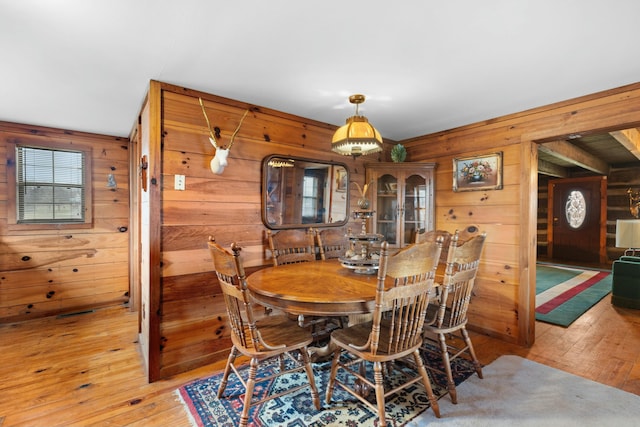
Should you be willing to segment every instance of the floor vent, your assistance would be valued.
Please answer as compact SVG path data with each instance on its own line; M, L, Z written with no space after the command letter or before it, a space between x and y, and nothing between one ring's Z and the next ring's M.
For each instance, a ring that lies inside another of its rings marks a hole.
M57 318L64 318L81 315L87 314L95 312L95 310L91 309L92 310L88 310L70 313L62 314L58 315Z

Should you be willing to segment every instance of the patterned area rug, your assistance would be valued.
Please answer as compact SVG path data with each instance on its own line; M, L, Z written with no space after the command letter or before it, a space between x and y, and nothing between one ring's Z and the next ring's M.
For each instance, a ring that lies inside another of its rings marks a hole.
M609 271L590 270L562 266L536 265L536 320L567 327L610 292L611 288L612 278Z
M366 406L349 395L339 387L334 388L333 401L331 405L324 404L324 395L330 371L330 362L313 363L316 383L323 408L319 411L314 408L308 388L303 389L263 403L250 409L249 425L254 427L271 426L301 427L346 426L378 426L378 416ZM210 377L200 379L179 388L176 392L189 412L193 425L201 427L234 427L238 425L244 396L242 384L238 381L236 375L231 372L224 399L216 399L217 392L222 373L220 372ZM410 387L388 398L386 406L388 426L403 426L430 407L424 388L419 382ZM286 374L272 381L263 381L256 384L255 395L261 396L274 391L283 390L306 381L306 375L302 373ZM470 361L460 358L454 361L453 371L456 384L459 384L475 372ZM434 392L439 399L447 393L445 377L429 372ZM442 368L441 360L429 357L424 361L432 366ZM278 368L277 360L273 360L263 372L272 372ZM240 372L246 372L246 365ZM385 378L392 382L394 378Z

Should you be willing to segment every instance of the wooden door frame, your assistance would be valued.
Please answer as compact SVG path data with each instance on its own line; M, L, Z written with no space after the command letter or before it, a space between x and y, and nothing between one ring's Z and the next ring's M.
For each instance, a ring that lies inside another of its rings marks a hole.
M139 140L140 134L139 123L132 133L129 139L129 170L130 178L129 185L130 189L129 194L130 203L129 224L129 292L130 296L129 303L129 309L134 312L138 312L138 334L141 330L141 291L140 268L141 255L140 246L140 222L141 218L140 207L140 183L139 178L140 172L139 168L140 148Z
M606 242L607 199L607 177L601 175L593 176L570 178L565 178L550 180L548 184L547 221L547 255L553 259L554 235L553 219L554 215L553 209L554 203L554 198L553 181L560 181L570 183L574 183L596 181L600 181L600 199L599 232L598 257L600 265L607 263Z
M517 308L519 315L518 325L524 331L518 342L523 345L530 346L535 342L535 321L536 275L537 251L537 200L538 188L538 146L542 143L557 140L570 139L570 135L578 133L583 134L590 134L614 131L640 126L640 121L633 121L625 122L617 114L615 118L595 119L591 122L602 125L588 128L561 126L540 129L522 134L520 138L521 155L520 160L522 166L520 180L520 191L522 195L528 194L530 197L521 197L520 206L524 221L520 221L520 238L525 242L520 249L519 263L521 267ZM555 133L559 130L564 130L564 133ZM604 246L606 252L606 240Z

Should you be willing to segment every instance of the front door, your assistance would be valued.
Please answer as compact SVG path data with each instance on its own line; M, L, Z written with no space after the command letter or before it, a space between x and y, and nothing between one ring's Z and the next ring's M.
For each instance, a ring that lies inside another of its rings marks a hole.
M602 263L606 262L606 176L588 177L550 180L548 189L549 199L548 204L549 256L554 259L581 262L589 262Z

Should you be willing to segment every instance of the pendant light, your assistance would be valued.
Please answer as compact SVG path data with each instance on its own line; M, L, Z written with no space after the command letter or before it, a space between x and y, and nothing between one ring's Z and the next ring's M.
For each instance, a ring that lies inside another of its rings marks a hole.
M347 118L346 123L335 132L332 139L332 151L344 155L350 155L354 157L376 153L383 151L383 142L380 133L369 123L367 118L358 114L358 106L365 101L365 96L360 94L354 94L349 97L349 102L356 105L356 112L354 116Z

